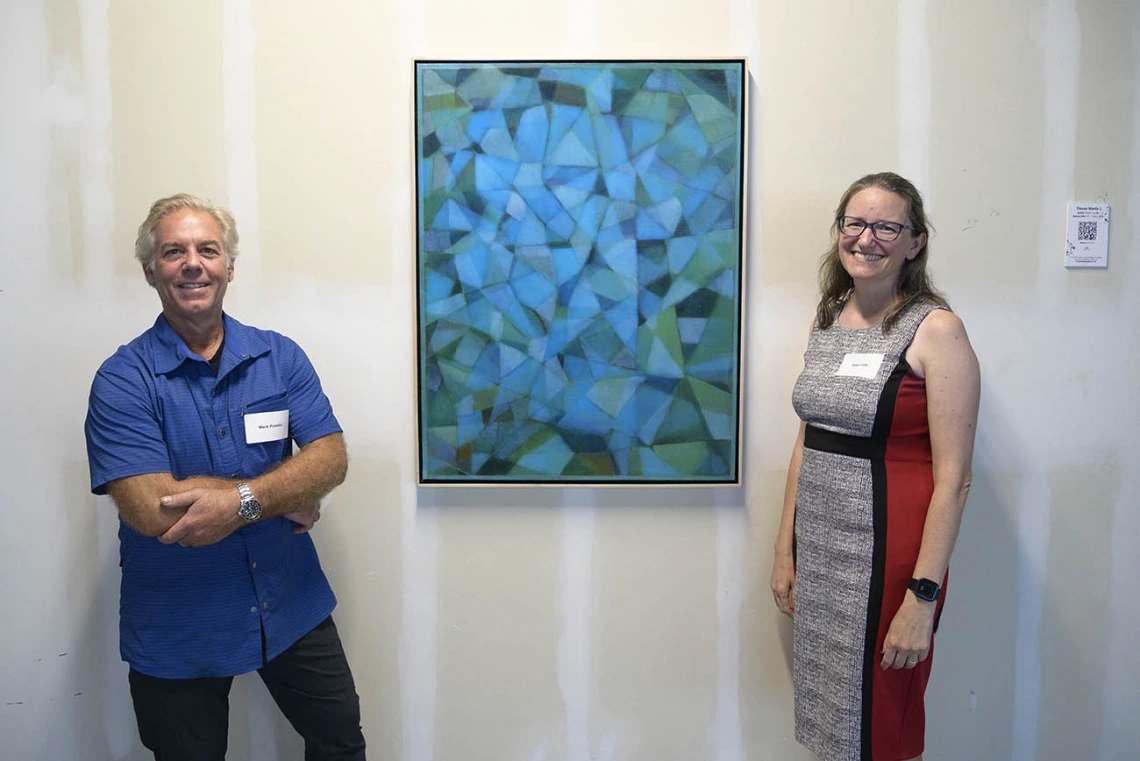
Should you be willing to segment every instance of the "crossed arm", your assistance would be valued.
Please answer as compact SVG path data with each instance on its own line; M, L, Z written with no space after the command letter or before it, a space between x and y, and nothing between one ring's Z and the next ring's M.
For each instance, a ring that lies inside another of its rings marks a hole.
M235 487L239 480L210 477L193 477L178 481L169 473L149 473L108 482L108 491L125 522L139 532L168 544L176 542L185 546L204 546L219 541L245 524L238 514L240 497ZM344 480L347 470L347 456L342 433L333 433L310 442L275 468L246 482L262 505L262 519L286 515L307 531L319 516L319 500Z

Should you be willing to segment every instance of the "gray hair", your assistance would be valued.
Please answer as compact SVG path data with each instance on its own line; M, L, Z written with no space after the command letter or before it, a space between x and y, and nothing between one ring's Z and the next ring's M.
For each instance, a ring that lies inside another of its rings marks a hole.
M211 216L218 225L222 233L222 243L227 266L231 267L239 252L239 239L234 218L226 209L201 198L185 193L179 193L153 202L147 217L139 227L135 245L135 258L146 268L153 271L158 242L154 231L163 217L180 210L187 209L203 212Z

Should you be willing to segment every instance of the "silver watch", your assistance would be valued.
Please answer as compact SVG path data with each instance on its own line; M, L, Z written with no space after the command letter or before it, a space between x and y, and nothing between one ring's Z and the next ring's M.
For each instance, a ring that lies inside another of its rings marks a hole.
M246 523L250 523L260 519L262 512L262 508L261 504L253 494L248 485L244 482L235 485L238 491L241 499L238 514Z

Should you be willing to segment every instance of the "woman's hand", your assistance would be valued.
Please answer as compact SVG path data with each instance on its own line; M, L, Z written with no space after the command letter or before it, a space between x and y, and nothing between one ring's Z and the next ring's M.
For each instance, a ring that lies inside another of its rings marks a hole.
M936 603L921 601L907 591L903 602L892 621L884 641L881 665L881 669L913 668L918 663L926 660L929 655Z
M773 566L771 578L771 588L777 606L781 612L794 619L795 577L795 570L794 561L790 552L783 552L777 551Z

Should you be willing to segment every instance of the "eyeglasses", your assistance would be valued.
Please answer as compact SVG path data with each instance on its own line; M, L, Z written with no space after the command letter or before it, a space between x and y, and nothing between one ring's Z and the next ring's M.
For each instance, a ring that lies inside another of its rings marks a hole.
M917 232L915 227L895 222L887 221L881 221L870 223L860 218L848 216L839 216L836 221L837 227L842 234L849 237L859 237L869 226L874 238L883 242L890 242L896 240L905 228Z

